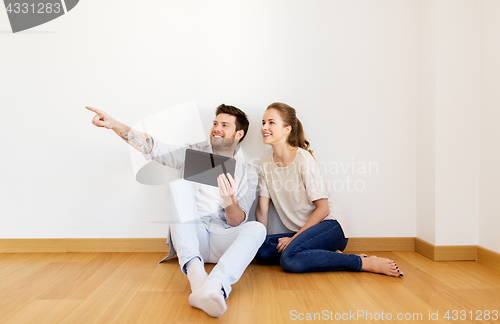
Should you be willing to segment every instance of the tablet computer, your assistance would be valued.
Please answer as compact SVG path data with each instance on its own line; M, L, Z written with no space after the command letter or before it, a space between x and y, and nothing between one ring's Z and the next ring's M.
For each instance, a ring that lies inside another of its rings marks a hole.
M206 152L189 149L186 149L184 173L183 178L186 180L208 185L218 187L217 178L220 174L230 173L233 178L234 178L236 163L236 159L228 157Z

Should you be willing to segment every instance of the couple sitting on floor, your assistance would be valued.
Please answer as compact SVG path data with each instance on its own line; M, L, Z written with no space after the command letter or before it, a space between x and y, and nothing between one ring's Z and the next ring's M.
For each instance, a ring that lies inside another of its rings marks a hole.
M347 226L339 206L332 198L328 186L320 172L318 163L313 156L294 108L282 103L273 103L266 110L263 117L261 131L264 143L272 146L273 152L261 161L259 173L235 153L237 145L244 139L248 129L249 122L245 113L236 107L224 105L217 107L210 135L210 145L195 144L188 148L236 158L236 166L234 179L229 173L218 177L218 188L182 180L176 183L177 194L181 193L183 206L169 194L169 204L171 221L167 242L170 247L170 254L164 260L177 255L182 272L186 274L192 290L188 300L192 306L201 309L211 316L218 317L227 309L225 300L231 292L231 285L237 282L254 257L262 264L279 264L286 272L304 272L333 271L343 270L375 272L391 276L403 276L394 261L374 256L347 254L342 253L348 242ZM167 166L183 170L186 149L161 142L148 135L137 131L111 118L104 112L94 108L86 107L97 114L92 121L95 126L111 129L146 157ZM268 212L271 199L282 222L292 233L267 235ZM257 185L259 193L256 221L247 221L249 212L254 201ZM209 275L205 272L204 263L217 263ZM191 219L182 223L180 219Z

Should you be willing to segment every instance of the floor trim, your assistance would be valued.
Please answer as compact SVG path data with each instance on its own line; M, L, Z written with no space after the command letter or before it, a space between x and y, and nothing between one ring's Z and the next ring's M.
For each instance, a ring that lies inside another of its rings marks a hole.
M169 252L165 238L77 238L71 239L0 239L0 253L55 253L78 252ZM386 237L382 238L370 237L362 238L361 237L350 238L345 252L359 251L363 252L378 251L415 251L434 261L465 261L476 260L500 270L500 253L495 252L478 246L436 246L418 238L412 237Z
M478 246L477 249L477 261L483 263L492 267L498 270L500 270L500 253Z
M150 252L168 252L168 247L165 238L83 238L81 239L0 239L0 253L37 253L42 252L46 253L59 252Z
M467 245L445 246L437 246L430 243L419 238L415 238L415 251L421 254L434 261L477 261L477 245Z
M364 237L366 238L358 237L349 238L348 244L344 252L348 252L361 251L365 252L376 251L415 251L414 237Z
M168 252L169 248L166 244L166 238L98 238L94 239L88 238L83 239L0 239L0 253L10 253L69 252ZM387 238L350 238L345 252L358 251L414 251L414 237L389 237Z

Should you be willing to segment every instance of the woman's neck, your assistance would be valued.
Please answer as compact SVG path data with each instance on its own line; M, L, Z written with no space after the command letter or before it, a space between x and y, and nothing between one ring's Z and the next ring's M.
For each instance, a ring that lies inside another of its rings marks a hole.
M285 144L280 144L272 145L273 151L273 158L275 163L280 167L285 167L289 165L294 159L296 155L297 149L296 147L293 147L287 143L283 143Z

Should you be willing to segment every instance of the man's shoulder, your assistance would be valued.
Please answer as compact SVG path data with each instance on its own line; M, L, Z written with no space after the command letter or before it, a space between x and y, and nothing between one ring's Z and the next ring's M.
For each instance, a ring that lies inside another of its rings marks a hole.
M245 160L242 156L237 153L236 153L234 158L236 159L236 166L240 171L238 172L242 172L242 174L246 175L247 179L250 180L254 178L257 178L257 173L255 167L250 163Z
M248 162L241 158L240 158L236 160L238 161L241 166L241 167L244 171L250 175L256 175L256 171L254 167Z
M204 142L201 142L189 144L186 145L187 148L200 151L207 152L211 152L212 150L211 145L206 141L202 141Z
M170 143L167 141L162 141L162 140L155 137L153 137L154 148L158 148L161 150L180 150L191 149L195 150L211 152L211 147L209 143L207 141L195 143L187 143L183 145Z

